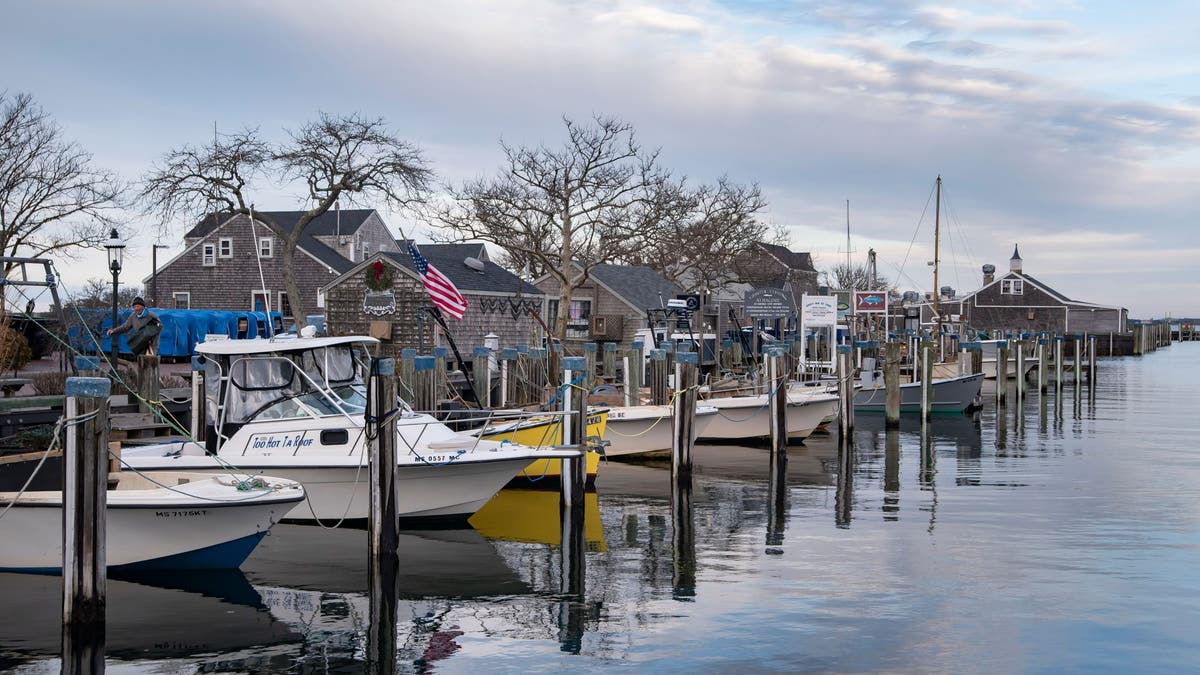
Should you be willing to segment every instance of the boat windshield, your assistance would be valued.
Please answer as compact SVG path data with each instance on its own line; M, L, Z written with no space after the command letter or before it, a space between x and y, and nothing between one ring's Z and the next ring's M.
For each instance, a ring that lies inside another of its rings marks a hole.
M229 366L229 385L224 397L227 408L226 421L242 423L257 419L283 419L297 417L363 413L366 404L365 387L362 379L369 356L358 344L343 344L315 349L258 356L235 356Z

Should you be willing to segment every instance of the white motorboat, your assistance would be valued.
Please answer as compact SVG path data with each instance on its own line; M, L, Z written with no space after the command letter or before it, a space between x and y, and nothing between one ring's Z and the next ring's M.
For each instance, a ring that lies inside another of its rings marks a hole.
M702 438L724 440L769 437L769 398L767 394L750 396L737 396L705 399L702 404L716 407L718 412L703 434ZM826 393L801 391L789 389L787 393L786 417L788 438L800 440L806 438L831 415L836 415L838 407L838 396Z
M637 405L636 406L614 407L609 410L605 434L606 446L605 455L609 457L668 451L672 448L673 432L673 405ZM697 438L705 436L709 425L715 420L718 408L700 402L697 406L694 423Z
M305 497L305 490L295 481L266 476L164 472L145 475L127 471L117 474L117 484L106 492L106 565L111 568L138 569L222 569L239 567L271 527ZM0 540L6 543L0 550L0 571L61 572L63 532L63 495L61 491L0 492Z
M979 404L980 393L984 377L983 372L971 375L949 378L933 379L931 408L932 412L961 412ZM857 412L885 412L886 396L886 388L881 371L865 371L855 394L854 407ZM901 383L899 389L901 398L900 413L919 413L921 409L921 382Z
M122 449L124 462L140 470L186 470L223 471L232 465L243 471L282 476L304 483L308 498L289 513L287 519L330 521L366 519L369 506L369 472L365 436L367 348L378 340L363 336L340 337L299 337L247 340L222 340L198 344L196 350L204 360L205 412L204 444L188 441ZM413 412L403 401L397 401L397 509L403 520L465 520L533 460L579 456L577 449L534 448L505 441L489 441L457 433L430 415Z

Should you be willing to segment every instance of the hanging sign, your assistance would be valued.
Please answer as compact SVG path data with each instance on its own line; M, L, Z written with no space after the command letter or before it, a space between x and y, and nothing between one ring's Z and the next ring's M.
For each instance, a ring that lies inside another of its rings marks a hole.
M802 322L805 327L828 327L835 326L838 315L838 304L836 296L814 296L804 295L802 301Z
M365 293L363 306L363 310L365 314L380 316L394 314L396 310L395 294L391 291L375 292L369 291Z
M854 290L855 313L886 313L888 306L887 293L883 291L864 291Z

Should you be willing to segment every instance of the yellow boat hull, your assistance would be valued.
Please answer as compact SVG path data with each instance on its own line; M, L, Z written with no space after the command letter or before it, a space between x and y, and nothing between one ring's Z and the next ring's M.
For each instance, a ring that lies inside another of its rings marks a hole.
M551 445L560 445L562 441L561 417L557 416L531 420L514 429L490 434L484 434L483 438L487 440L500 441L507 440L512 443L537 447ZM516 482L535 485L545 479L550 484L556 483L561 477L561 459L543 459L530 462L515 479ZM607 410L589 415L586 433L587 438L603 439L607 418ZM599 453L590 451L584 456L588 483L593 483L598 471L601 457Z
M561 514L558 494L550 491L506 488L498 493L468 520L471 526L487 539L556 545L561 543ZM584 536L589 551L605 551L597 493L588 491L584 496Z

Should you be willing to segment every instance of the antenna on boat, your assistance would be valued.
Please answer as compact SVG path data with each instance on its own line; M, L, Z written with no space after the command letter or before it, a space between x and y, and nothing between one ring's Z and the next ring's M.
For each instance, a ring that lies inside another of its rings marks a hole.
M939 173L936 180L935 221L935 243L933 265L934 282L933 287L933 302L934 336L936 341L939 358L941 349L941 320L939 306L940 289L939 284L939 254L940 198L942 180Z

